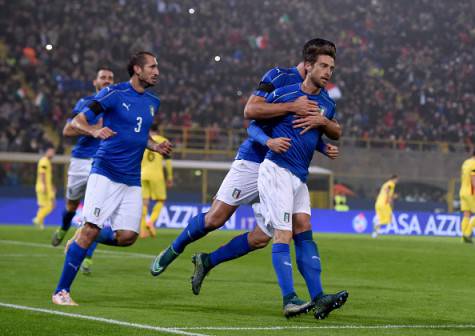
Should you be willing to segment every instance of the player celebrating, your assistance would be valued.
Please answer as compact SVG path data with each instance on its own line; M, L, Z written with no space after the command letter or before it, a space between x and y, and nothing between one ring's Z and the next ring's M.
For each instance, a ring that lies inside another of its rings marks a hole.
M293 283L289 243L294 235L292 222L294 218L299 217L301 222L306 222L310 227L310 200L306 182L309 166L322 133L317 128L302 132L306 129L293 127L295 119L292 114L270 120L267 124L270 125L270 133L272 137L284 137L292 139L292 146L285 153L268 152L265 159L259 167L258 188L261 201L261 213L264 220L261 229L270 233L274 238L272 253L273 264L282 293L285 316L289 306L296 309L302 309L301 304L291 304L297 297ZM322 112L328 119L332 119L335 112L335 105L323 89L331 77L334 70L335 49L326 45L319 47L315 47L309 50L310 57L305 60L306 77L303 83L293 84L276 90L265 99L270 103L282 103L294 101L302 96L307 96L311 100L316 101ZM298 265L307 285L311 298L311 305L315 307L315 317L322 320L334 309L341 307L346 301L348 293L343 291L333 295L324 295L320 277L321 270L320 257L317 248L310 231L295 235L296 244L302 244L303 248L297 254Z
M100 139L85 135L81 135L78 131L71 126L71 120L85 107L94 99L94 94L80 99L76 104L72 112L72 118L69 118L63 130L63 135L69 137L78 136L75 146L73 148L68 171L68 178L66 192L66 209L63 211L61 227L57 229L53 235L51 244L54 246L58 246L64 238L71 225L72 220L75 215L81 199L84 197L88 177L91 170L92 163L92 159L99 146ZM114 82L114 74L108 67L99 67L96 72L96 78L92 81L97 93ZM100 120L101 116L97 116L90 123L99 127L102 123Z
M172 145L168 142L158 144L149 137L149 132L154 116L160 105L160 99L145 90L157 83L159 74L158 66L155 55L149 52L138 52L131 57L127 67L130 77L130 81L107 87L99 92L88 106L72 120L72 125L85 134L102 139L95 156L86 189L83 213L85 224L67 251L61 277L52 298L53 303L61 305L77 305L70 296L70 288L80 266L86 255L87 250L95 240L108 245L123 246L132 245L137 239L141 220L142 206L140 176L140 165L145 148L158 152L163 155L170 155ZM97 129L87 122L103 113L103 128ZM104 227L104 222L111 218L111 227Z
M465 160L461 168L461 185L459 193L461 203L460 208L463 213L463 219L461 224L462 234L462 242L468 243L472 243L472 236L473 228L475 225L473 217L470 221L471 214L472 216L475 212L475 150L474 148L472 155L469 159Z
M290 138L268 138L265 146L251 139L245 140L239 149L237 156L219 189L210 209L207 213L202 213L190 219L187 226L171 245L159 254L152 263L150 271L155 276L161 274L185 248L190 243L201 238L212 231L223 226L224 224L241 204L247 204L258 197L257 182L259 164L261 163L269 148L276 152L282 152L288 149L290 145ZM270 118L284 115L291 111L303 118L295 120L295 127L304 127L305 131L313 127L321 127L327 135L333 138L339 138L341 130L338 124L330 121L321 115L316 103L311 101L304 97L292 102L277 104L267 104L264 98L277 87L302 82L305 70L302 62L297 66L289 69L275 68L269 71L264 75L257 91L249 99L245 109L245 116L255 118ZM257 228L254 232L242 234L234 240L232 246L233 250L231 254L240 256L267 244L268 236ZM335 48L333 43L320 39L313 39L306 43L303 49L304 60L308 51L315 46L331 43L332 47ZM321 150L329 155L334 155L335 147L323 145ZM311 231L311 226L298 228L298 232Z
M44 229L44 218L51 213L54 208L55 198L55 189L52 180L52 166L51 161L55 154L55 150L53 146L48 146L44 156L39 161L37 167L37 174L35 190L36 192L38 208L37 214L33 220L33 224L37 227L42 230Z
M143 156L142 163L141 179L142 187L142 195L143 201L142 218L140 232L140 237L145 238L149 235L156 237L155 223L160 213L166 199L166 187L173 187L173 171L170 158L165 155L166 177L166 182L165 179L163 165L163 156L160 154L146 149ZM167 139L157 134L156 130L152 130L151 135L153 140L158 143L162 143L168 141ZM148 222L145 221L148 214L148 208L150 200L156 201Z
M398 181L398 175L392 175L391 178L382 185L375 204L375 208L377 220L378 221L374 223L373 228L372 237L375 238L378 236L380 227L383 225L387 225L391 223L392 215L393 204L395 196L394 191L395 191L395 187Z

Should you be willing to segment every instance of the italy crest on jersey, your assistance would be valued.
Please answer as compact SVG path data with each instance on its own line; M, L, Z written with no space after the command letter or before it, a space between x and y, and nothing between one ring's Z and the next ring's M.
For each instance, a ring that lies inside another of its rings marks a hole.
M149 108L151 116L153 117L155 113L154 107L151 105L149 105Z
M326 111L324 107L320 107L320 113L323 117L324 116Z

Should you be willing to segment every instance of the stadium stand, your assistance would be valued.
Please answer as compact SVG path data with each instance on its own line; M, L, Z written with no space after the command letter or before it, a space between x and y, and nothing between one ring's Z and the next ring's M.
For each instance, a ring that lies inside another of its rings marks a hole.
M315 36L323 36L335 41L338 47L338 68L334 80L342 95L338 102L338 117L344 126L345 136L367 139L383 139L397 141L397 148L404 149L408 141L443 141L471 145L475 125L471 108L475 102L473 55L475 36L471 24L474 20L475 11L471 2L457 2L448 8L442 0L416 2L409 8L402 2L366 0L356 4L350 0L289 2L281 0L256 2L248 0L236 1L130 1L124 0L104 2L90 1L84 6L74 2L27 0L19 2L3 1L0 17L0 75L4 84L0 90L0 150L36 152L47 140L46 134L59 132L75 100L91 90L89 81L97 64L108 64L118 71L118 79L125 79L124 61L133 50L148 49L158 52L162 76L159 91L162 99L161 124L165 126L243 128L242 109L247 98L266 69L276 65L291 66L298 60L298 52L304 41ZM44 47L51 43L51 51Z

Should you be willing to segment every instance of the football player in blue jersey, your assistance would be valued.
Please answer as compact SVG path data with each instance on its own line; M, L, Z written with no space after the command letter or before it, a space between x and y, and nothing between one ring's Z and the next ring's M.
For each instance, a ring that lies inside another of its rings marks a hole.
M190 243L204 236L209 232L222 227L235 211L239 205L249 203L258 197L257 184L258 169L269 148L277 152L283 152L290 147L290 139L285 137L273 138L268 137L263 144L248 138L240 147L237 156L223 182L208 212L196 216L189 220L188 225L174 242L157 256L152 263L151 268L152 275L156 276L162 273L184 249ZM278 104L267 104L264 97L278 87L301 82L304 76L303 63L290 69L280 68L275 68L269 71L264 75L258 88L246 106L246 114L254 117L269 118L286 114L290 111L304 118L297 120L300 126L309 126L322 128L324 132L333 138L338 138L341 130L337 123L322 117L316 103L311 101L306 96L288 103ZM267 245L269 238L266 234L257 229L250 233L246 233L238 237L230 243L228 252L222 255L222 259L228 260L233 257L241 256L253 250ZM334 146L321 143L321 152L334 159L338 154L338 149ZM320 39L314 39L304 45L303 56L312 45L318 45L322 43ZM199 290L199 286L194 286L195 295ZM312 227L299 229L307 232Z
M288 317L307 311L317 303L316 317L321 318L329 314L331 306L342 306L347 296L347 292L342 292L335 295L323 295L319 275L311 270L319 269L319 264L308 262L318 258L318 249L313 241L310 220L309 203L308 199L304 199L303 213L298 207L287 213L287 220L291 221L299 271L307 281L310 295L313 300L308 302L299 299L293 290L284 295L284 315ZM292 145L288 151L280 153L271 149L267 155L279 154L285 157L297 150L294 146L295 130L298 130L298 135L304 137L310 137L315 143L317 150L321 151L322 147L321 130L312 126L313 134L308 135L312 123L327 123L334 118L334 103L324 88L331 75L326 74L320 84L321 88L318 95L305 95L300 90L300 83L284 87L265 95L252 97L253 102L247 104L260 104L262 100L279 105L305 98L316 102L323 119L320 121L312 116L301 118L296 114L289 114L271 119L267 123L257 122L252 122L248 129L248 133L253 140L263 145L278 133L272 133L272 124L284 119L290 122L290 131L279 135L292 140ZM249 250L240 235L211 253L198 253L193 256L193 261L195 268L192 278L192 289L195 294L199 294L202 282L209 271L221 263L238 258L246 254ZM274 231L265 215L267 209L260 210L261 204L254 204L257 225L251 233L245 233L249 241L258 242L251 247L254 249L265 247L270 241ZM336 49L331 42L320 39L314 39L304 49L304 61L313 64L321 51L336 55ZM260 87L274 90L275 86L261 83ZM300 158L292 157L288 162L299 162ZM314 148L311 144L308 151L312 153ZM303 171L309 170L304 165ZM304 62L298 65L304 67ZM278 90L284 90L283 94Z
M63 136L70 137L77 137L76 143L72 150L69 168L68 169L68 178L66 192L66 208L63 212L62 219L62 225L54 233L51 242L53 246L58 246L64 238L70 227L81 199L84 197L87 181L92 165L92 158L99 146L100 139L85 135L83 135L71 125L71 120L85 107L91 102L95 95L91 95L80 99L76 104L73 109L71 117L67 121L63 129ZM107 67L99 67L96 72L96 78L92 81L97 93L102 89L114 83L114 75L112 70ZM89 249L86 258L81 266L81 270L86 274L90 274L92 262L92 255L96 245L94 243ZM102 121L99 115L94 119L90 123L99 129L102 125Z
M91 172L87 184L83 211L84 225L76 238L70 245L67 251L61 277L52 297L53 304L66 305L77 305L70 296L70 287L82 262L86 256L87 250L94 242L117 246L128 246L133 244L138 236L142 211L140 171L142 158L145 148L155 151L163 155L170 155L172 145L168 141L158 144L149 135L149 131L160 104L160 99L145 90L157 83L159 74L158 65L155 55L149 52L139 52L132 56L127 67L131 80L104 88L92 100L72 121L72 125L82 133L102 140L94 156ZM99 129L88 123L102 113L103 127ZM103 225L108 219L111 223L110 227Z
M292 222L298 217L310 226L310 203L308 189L306 184L308 169L322 132L318 129L311 129L306 132L302 127L294 128L295 120L292 113L285 116L274 118L267 123L270 128L270 137L287 137L292 139L292 146L285 153L277 153L270 150L267 154L259 169L258 185L263 223L261 229L269 231L273 235L272 258L274 268L282 294L284 303L284 310L289 298L296 297L293 282L289 244L293 238L296 244L302 244L302 249L296 249L298 268L305 280L311 299L311 305L315 307L314 317L318 319L326 318L331 311L340 307L347 301L348 291L342 291L336 294L324 294L321 282L321 268L320 257L317 246L312 237L311 231L294 235ZM323 115L329 119L333 118L335 111L335 104L324 89L334 71L336 54L333 48L322 46L309 49L309 57L305 59L306 78L302 83L290 85L276 90L265 99L270 103L283 103L293 101L302 96L306 96L310 99L317 102ZM297 303L294 309L301 309Z

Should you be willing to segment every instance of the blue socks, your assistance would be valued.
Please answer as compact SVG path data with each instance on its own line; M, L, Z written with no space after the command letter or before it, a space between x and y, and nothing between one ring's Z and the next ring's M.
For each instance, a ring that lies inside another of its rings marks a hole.
M87 249L80 247L74 240L68 250L66 254L62 275L61 276L57 287L55 291L55 294L64 289L68 292L70 292L70 288L73 281L79 269L81 264L86 256Z
M97 243L98 242L94 241L91 246L87 249L87 252L86 257L88 258L92 258L94 252L97 246Z
M210 266L213 267L223 262L235 259L245 255L251 251L251 248L248 243L248 236L249 232L247 232L234 238L226 244L217 249L209 254Z
M68 231L71 225L72 220L74 217L76 213L75 211L69 211L65 209L62 214L62 222L61 229L65 231Z
M297 264L299 271L305 280L311 299L314 300L323 295L323 290L321 280L321 266L320 257L316 243L313 240L312 231L305 231L293 237L295 245Z
M273 265L283 297L287 297L295 292L293 284L292 267L290 255L290 249L288 244L280 243L275 243L272 247L272 259Z
M115 235L111 227L110 226L106 226L101 229L99 234L96 239L95 242L100 243L105 245L118 246L117 239L116 241Z
M199 239L203 237L208 233L205 228L205 213L201 213L196 216L190 219L187 226L180 234L171 245L174 251L178 254L182 253L187 245L194 241Z

